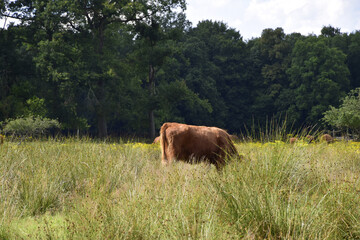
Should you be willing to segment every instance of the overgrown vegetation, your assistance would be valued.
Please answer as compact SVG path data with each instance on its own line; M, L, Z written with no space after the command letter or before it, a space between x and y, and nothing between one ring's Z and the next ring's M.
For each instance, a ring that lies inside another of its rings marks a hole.
M360 139L360 88L352 90L343 100L342 98L342 103L339 108L331 107L324 115L324 121L336 128L344 130L350 130L354 133L356 138Z
M106 1L26 0L5 1L0 10L0 18L14 17L23 20L19 25L11 25L0 31L0 121L17 118L26 115L29 111L51 119L58 119L66 133L89 133L93 136L134 135L154 138L162 123L172 121L198 125L216 126L227 129L230 133L240 133L255 120L263 127L267 118L288 116L288 124L298 128L307 125L316 125L324 127L321 119L330 106L339 107L341 98L360 85L360 31L356 29L346 33L333 26L324 26L319 36L296 33L286 34L283 28L264 29L260 37L246 40L240 35L241 31L228 27L227 23L205 20L192 27L185 16L186 0L138 1L122 0L110 4Z
M279 141L262 143L258 142L236 143L237 150L247 157L244 161L228 163L220 175L215 168L204 164L194 165L179 162L167 167L160 167L160 147L154 144L132 143L96 143L91 140L61 139L44 142L27 142L20 145L7 141L0 148L1 159L0 170L0 238L5 239L177 239L354 239L360 238L360 197L358 193L360 189L360 144L355 142L337 142L333 144L309 144L301 140L292 145Z
M53 119L44 118L37 116L31 116L30 116L13 119L9 119L4 123L3 132L8 135L25 137L38 137L49 133L49 131L55 131L60 129L60 124L57 120Z

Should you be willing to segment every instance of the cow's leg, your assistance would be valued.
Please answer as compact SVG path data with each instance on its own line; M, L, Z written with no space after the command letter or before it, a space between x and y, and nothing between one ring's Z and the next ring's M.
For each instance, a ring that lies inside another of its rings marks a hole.
M167 148L166 150L166 154L163 154L163 156L161 160L162 165L165 166L169 165L169 160L168 160L170 156L170 155Z
M222 170L225 165L225 161L224 160L219 158L218 160L214 162L214 164L217 170L220 171Z
M162 165L164 166L168 165L168 160L166 158L162 158L161 161Z
M176 158L174 157L170 157L167 159L162 159L162 161L161 161L163 166L167 166L172 164L172 162L176 161Z
M176 150L174 146L170 145L168 149L167 160L167 164L172 164L172 162L176 161Z
M171 164L175 159L171 154L167 154L167 158L166 159L162 159L162 161L161 161L163 166L166 166Z
M226 164L227 159L226 152L221 148L219 148L217 153L215 154L213 162L215 166L218 171L221 171L222 169Z
M162 158L162 165L165 166L169 165L173 162L176 161L176 156L174 147L170 145L170 146L167 147L165 156L166 157Z

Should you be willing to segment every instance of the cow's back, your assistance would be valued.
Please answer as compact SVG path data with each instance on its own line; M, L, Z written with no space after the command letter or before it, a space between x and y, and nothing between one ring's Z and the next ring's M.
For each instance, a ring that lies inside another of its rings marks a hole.
M160 136L159 136L155 138L153 142L153 144L156 144L160 142Z
M236 148L231 141L230 135L225 130L215 127L197 126L175 123L164 123L160 131L161 136L162 158L163 163L167 163L167 161L172 161L172 159L177 159L187 161L199 161L206 160L218 166L220 164L224 164L225 158L227 153L233 154L237 154Z
M320 141L324 142L329 143L333 142L333 137L331 135L327 134L323 134L320 138Z
M186 125L184 126L180 126L180 128L176 128L168 129L168 135L172 142L175 153L178 159L181 159L187 161L192 161L195 159L199 159L203 157L210 159L214 158L214 153L216 153L218 144L216 133L210 130L209 128L201 126L196 126Z

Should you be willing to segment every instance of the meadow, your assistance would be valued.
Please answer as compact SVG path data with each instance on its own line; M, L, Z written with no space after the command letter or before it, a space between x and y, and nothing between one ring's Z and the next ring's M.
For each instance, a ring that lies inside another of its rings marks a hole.
M255 142L236 143L236 148L246 158L241 161L230 161L221 172L203 163L194 165L179 162L163 168L160 162L160 146L135 142L98 142L88 139L64 139L58 140L16 142L6 141L0 147L0 239L360 239L360 143L354 142L319 143L311 144L300 141L292 145L279 141L263 143Z

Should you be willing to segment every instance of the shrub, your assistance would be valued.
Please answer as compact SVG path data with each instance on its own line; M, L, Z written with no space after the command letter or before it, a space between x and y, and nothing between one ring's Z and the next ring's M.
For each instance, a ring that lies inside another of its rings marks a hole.
M38 136L46 134L51 130L59 129L60 128L60 124L57 120L45 118L42 118L38 116L34 117L35 116L26 116L28 117L23 117L15 119L10 119L6 121L4 126L3 131L6 134L11 134L17 136Z
M349 95L344 98L340 107L336 108L331 106L331 109L324 113L324 117L323 120L327 123L335 127L340 128L348 128L358 135L359 135L360 131L360 88L350 91Z

